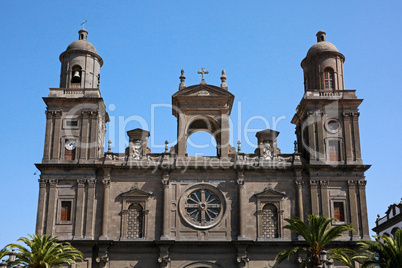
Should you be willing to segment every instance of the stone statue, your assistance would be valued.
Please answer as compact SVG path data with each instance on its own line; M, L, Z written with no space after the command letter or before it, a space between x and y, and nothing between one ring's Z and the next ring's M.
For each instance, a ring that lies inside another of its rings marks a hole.
M133 159L138 160L140 160L142 157L142 145L140 140L138 140L134 142L133 149Z
M267 160L273 158L272 152L272 148L270 143L269 142L265 142L263 145L263 155L262 157Z

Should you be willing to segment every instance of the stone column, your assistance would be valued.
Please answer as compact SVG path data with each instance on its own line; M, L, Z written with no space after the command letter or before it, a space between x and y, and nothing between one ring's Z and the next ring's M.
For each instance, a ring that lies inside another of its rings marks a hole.
M43 159L50 159L51 149L52 139L51 141L52 135L52 112L50 111L46 111L46 126L45 139L44 152Z
M96 158L98 149L97 146L97 138L98 118L98 111L91 111L91 125L90 127L91 131L90 135L89 154L89 158L92 159Z
M349 206L350 216L350 223L353 224L354 232L352 232L352 240L358 240L359 238L359 230L358 213L356 195L356 187L357 181L351 180L349 180L348 183Z
M362 225L361 227L362 239L366 240L370 239L369 232L368 219L367 210L366 197L366 193L365 189L367 181L365 180L359 180L358 182L360 201L360 213Z
M331 216L329 212L329 207L328 190L328 181L322 180L320 182L321 194L322 210L322 214L329 218L331 218Z
M94 221L94 212L95 188L96 180L92 179L91 180L87 180L88 187L87 194L86 220L85 235L84 239L91 239L91 241L94 237L94 229L93 225Z
M74 235L73 239L82 239L83 237L83 230L84 210L84 196L85 184L85 180L77 180L77 194L76 203L75 218Z
M54 124L53 133L52 150L52 154L51 158L54 159L60 159L60 146L61 148L60 141L61 121L62 121L61 116L62 116L62 112L61 110L59 111L54 111Z
M57 195L57 185L58 181L56 180L49 180L50 185L49 189L48 210L47 216L46 231L45 235L53 235L54 232L55 220L57 217L56 213Z
M81 131L80 150L80 154L79 158L83 160L86 160L88 157L88 152L87 150L89 141L87 137L89 137L88 133L89 117L89 112L87 111L82 111L82 122Z
M38 207L38 211L36 223L36 233L40 236L42 236L44 231L44 217L46 209L46 205L47 191L46 187L47 185L47 181L43 179L39 179L39 190Z
M239 207L238 213L239 225L239 231L238 240L243 240L246 238L245 227L245 204L246 200L245 196L244 175L243 171L238 171L238 180L237 178L238 193L239 199L238 197Z
M313 180L310 180L311 199L312 213L312 214L317 215L319 214L318 198L317 185L317 181Z
M164 172L162 180L163 188L164 188L163 197L164 198L163 203L163 233L160 239L163 240L167 240L169 239L170 229L170 220L169 222L170 216L169 218L170 212L170 205L169 188L170 176L168 172Z
M108 238L107 231L108 233L108 223L109 209L110 189L110 183L111 183L109 170L104 177L102 181L104 188L103 207L102 227L102 234L99 239L102 240L107 240Z
M301 180L301 176L297 176L297 180L296 178L295 183L297 194L297 202L298 212L298 216L301 221L304 221L303 201L302 190L303 181Z

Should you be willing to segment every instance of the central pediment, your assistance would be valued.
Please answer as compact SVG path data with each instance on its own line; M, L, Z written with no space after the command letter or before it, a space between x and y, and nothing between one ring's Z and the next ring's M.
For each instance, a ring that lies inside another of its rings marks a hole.
M194 86L187 87L178 91L172 95L172 103L173 107L181 109L191 108L228 110L230 114L234 99L235 96L227 90L223 88L211 85L205 84L192 85ZM173 115L176 115L174 108L173 110Z

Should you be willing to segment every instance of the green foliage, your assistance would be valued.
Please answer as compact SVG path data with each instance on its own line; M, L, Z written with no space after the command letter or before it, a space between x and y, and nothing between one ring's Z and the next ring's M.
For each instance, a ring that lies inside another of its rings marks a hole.
M338 248L336 249L331 249L328 251L330 255L331 258L342 263L343 264L351 268L355 268L355 262L357 262L361 263L363 258L363 257L357 254L354 250L345 248Z
M307 267L308 264L313 265L321 264L320 252L323 250L326 245L337 238L341 237L344 232L353 230L352 226L348 224L343 224L330 227L332 219L328 218L323 215L319 216L315 215L308 215L308 224L306 224L298 218L296 217L292 219L285 219L289 224L283 227L295 232L304 238L308 247L297 247L287 250L281 252L275 257L278 264L285 260L290 258L290 256L303 252L308 254L308 259L302 262L302 267Z
M66 264L76 264L76 261L82 261L83 257L82 253L66 242L60 243L57 237L54 237L45 235L41 237L37 235L29 235L31 239L22 236L18 241L23 242L26 246L18 244L10 244L6 246L11 249L11 248L16 250L17 254L15 265L20 264L25 267L32 268L53 268L62 267Z
M374 241L363 241L357 243L360 247L365 253L355 256L358 258L363 258L367 259L363 263L362 268L380 267L381 268L402 268L402 230L398 229L393 237L384 235L376 236Z

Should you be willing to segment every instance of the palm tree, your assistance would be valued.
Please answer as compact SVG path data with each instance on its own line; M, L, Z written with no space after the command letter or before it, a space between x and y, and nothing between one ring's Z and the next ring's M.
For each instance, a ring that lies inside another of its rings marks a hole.
M353 250L351 249L339 248L335 248L337 249L331 249L328 251L330 255L331 258L342 263L348 267L351 268L355 268L355 262L362 263L362 256L361 256Z
M280 252L276 257L277 264L279 264L285 260L290 258L291 255L301 253L308 253L308 258L302 261L301 267L307 267L307 265L314 267L322 263L320 253L326 245L337 238L341 237L344 232L354 230L350 224L341 224L328 228L333 219L328 218L323 215L319 216L315 215L308 215L308 225L296 217L292 219L285 219L289 224L283 227L295 232L304 238L306 243L309 246L299 246Z
M22 242L27 246L16 244L11 244L7 245L7 248L14 248L17 252L17 258L14 264L21 264L25 267L32 268L44 268L63 267L63 264L76 264L76 261L83 261L83 254L68 243L67 242L61 243L57 237L54 237L45 235L41 237L37 235L29 235L31 239L24 237L22 237L16 241Z
M366 258L366 259L363 263L362 268L380 267L381 268L391 268L402 267L402 230L400 229L395 232L394 237L385 235L377 236L375 237L375 241L365 241L357 242L361 250L366 252L356 257Z

